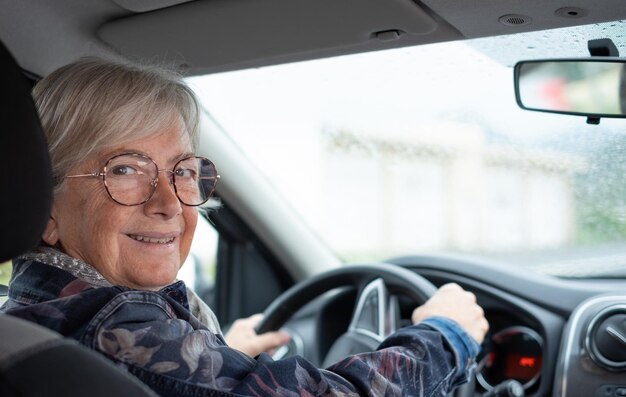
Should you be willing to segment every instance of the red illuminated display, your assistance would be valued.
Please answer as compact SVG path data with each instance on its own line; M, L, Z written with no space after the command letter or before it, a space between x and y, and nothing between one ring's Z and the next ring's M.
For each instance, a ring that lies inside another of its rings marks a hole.
M506 358L506 362L504 370L504 377L514 379L524 382L526 382L534 378L539 373L541 366L541 357L516 354L509 354Z

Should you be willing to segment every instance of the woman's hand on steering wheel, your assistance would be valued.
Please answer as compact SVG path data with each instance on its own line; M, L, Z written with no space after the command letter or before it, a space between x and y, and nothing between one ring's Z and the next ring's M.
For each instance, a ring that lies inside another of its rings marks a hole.
M464 290L457 284L452 283L441 286L438 290L431 298L422 305L413 310L411 321L416 324L428 317L433 316L439 316L446 317L455 321L471 336L480 344L489 328L489 324L484 316L484 311L476 302L476 296L472 293Z
M247 354L252 357L254 357L263 352L271 354L277 348L289 342L291 336L287 333L282 331L273 331L257 334L255 328L263 318L263 314L255 314L249 317L235 320L225 336L225 340L229 346Z

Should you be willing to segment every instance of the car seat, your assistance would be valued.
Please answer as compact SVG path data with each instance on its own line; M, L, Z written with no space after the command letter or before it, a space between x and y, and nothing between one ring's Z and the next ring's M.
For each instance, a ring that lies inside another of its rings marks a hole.
M2 187L0 195L0 264L37 245L49 215L52 193L51 167L46 143L30 92L28 81L4 45L0 42L0 183ZM77 342L37 325L8 315L0 315L0 396L9 397L54 396L156 396L153 392L142 383L100 355L84 347Z

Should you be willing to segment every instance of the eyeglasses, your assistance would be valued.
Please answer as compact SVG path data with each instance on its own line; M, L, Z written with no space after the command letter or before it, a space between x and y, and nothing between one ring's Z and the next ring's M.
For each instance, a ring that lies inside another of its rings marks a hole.
M110 158L105 165L101 172L86 174L69 175L65 178L90 177L101 177L104 183L107 192L112 199L119 204L127 206L135 206L148 202L156 190L159 172L165 172L170 174L170 183L173 184L175 193L180 202L189 206L198 206L204 204L214 192L219 176L213 163L204 157L191 156L178 161L171 170L159 170L157 165L150 157L136 153L123 153Z

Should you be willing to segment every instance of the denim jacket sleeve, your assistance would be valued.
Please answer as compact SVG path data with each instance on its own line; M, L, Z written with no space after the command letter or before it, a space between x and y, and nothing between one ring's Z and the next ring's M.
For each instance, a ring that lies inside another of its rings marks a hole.
M426 326L437 330L441 333L447 344L455 354L455 367L456 371L452 379L452 386L457 386L467 382L472 372L476 365L475 359L480 350L480 346L474 338L469 335L454 321L450 319L442 317L429 317L420 323Z

